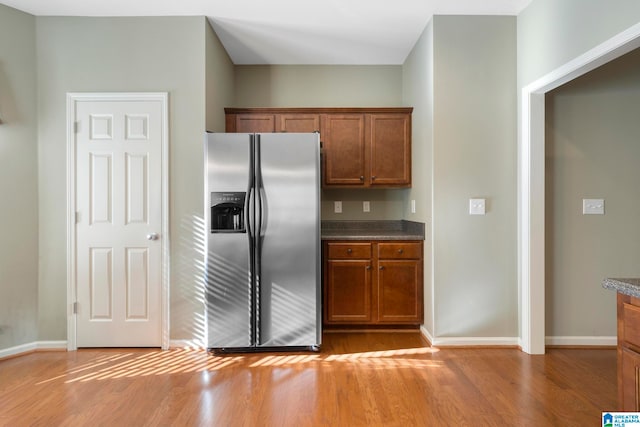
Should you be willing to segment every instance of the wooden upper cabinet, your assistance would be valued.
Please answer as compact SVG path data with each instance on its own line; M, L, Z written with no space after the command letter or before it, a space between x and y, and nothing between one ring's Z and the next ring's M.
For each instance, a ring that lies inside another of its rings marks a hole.
M339 186L350 187L411 187L411 116L409 112L397 113L331 114L321 116L322 127L321 134L324 145L323 150L325 166L323 184L327 187Z
M338 185L364 186L367 178L366 164L365 133L365 114L326 114L321 117L322 123L321 135L323 143L323 182L325 186Z
M411 188L411 119L412 107L402 108L225 108L227 132L314 132L319 130L323 148L322 152L323 174L322 183L325 188Z
M302 114L290 113L288 114L280 114L276 115L277 125L277 132L284 132L301 133L316 132L320 131L320 114Z
M370 186L409 186L411 182L411 151L410 142L411 124L409 114L368 114L367 139L370 143Z
M275 132L275 116L272 114L237 114L235 117L235 128L234 132L241 133L268 133Z
M255 109L260 111L252 112L253 109L242 109L243 112L229 112L236 110L228 108L226 110L226 132L243 133L257 133L288 132L301 133L316 132L320 132L320 114L291 112L289 113L278 113L264 109Z

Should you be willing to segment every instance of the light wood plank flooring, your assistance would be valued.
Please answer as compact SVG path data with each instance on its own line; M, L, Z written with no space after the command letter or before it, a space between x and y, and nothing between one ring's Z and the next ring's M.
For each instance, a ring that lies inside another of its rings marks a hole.
M616 350L550 349L545 356L531 356L514 349L431 349L418 333L331 333L326 335L321 353L280 353L213 356L201 350L178 349L167 351L136 349L80 350L76 352L40 352L0 361L0 426L346 426L601 426L601 411L616 410Z

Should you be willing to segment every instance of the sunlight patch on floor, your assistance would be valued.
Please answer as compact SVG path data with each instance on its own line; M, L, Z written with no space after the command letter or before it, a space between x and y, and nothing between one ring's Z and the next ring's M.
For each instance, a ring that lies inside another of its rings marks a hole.
M96 357L93 361L84 363L69 370L65 373L37 383L39 385L54 381L61 381L71 383L161 375L169 375L204 372L209 373L236 366L240 368L248 369L260 367L303 367L315 364L325 365L354 363L375 368L412 368L439 367L442 362L430 359L429 355L438 352L437 349L426 347L338 354L269 354L249 353L238 355L213 355L200 348L190 348L172 349L168 351L118 351L114 353L110 350L107 354Z

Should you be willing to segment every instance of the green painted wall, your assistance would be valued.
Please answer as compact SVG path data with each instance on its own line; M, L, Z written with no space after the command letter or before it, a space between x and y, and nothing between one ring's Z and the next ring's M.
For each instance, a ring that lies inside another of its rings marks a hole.
M495 17L435 16L433 23L434 62L433 153L433 212L432 225L435 334L440 337L518 337L517 277L516 166L516 17ZM486 198L487 214L482 216L469 215L469 198Z
M432 279L433 267L432 237L433 237L432 205L433 187L433 118L434 104L433 21L430 21L419 38L403 65L403 101L414 108L412 119L412 188L406 191L402 202L404 209L403 217L408 220L421 222L425 223L426 233L426 243L424 247L424 303L425 313L424 326L431 336L434 332L434 321L433 298L434 284ZM416 212L411 214L411 200L415 200Z
M2 205L0 212L0 291L0 350L34 342L37 338L38 230L38 165L37 120L35 17L0 4L0 198Z

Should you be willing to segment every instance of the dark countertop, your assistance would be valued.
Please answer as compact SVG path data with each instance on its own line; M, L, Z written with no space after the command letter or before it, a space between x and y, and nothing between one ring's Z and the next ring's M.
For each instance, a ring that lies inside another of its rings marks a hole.
M425 228L424 223L402 220L374 220L370 221L321 221L321 236L322 240L425 240Z
M640 278L605 278L602 283L603 288L616 291L622 294L640 298Z

